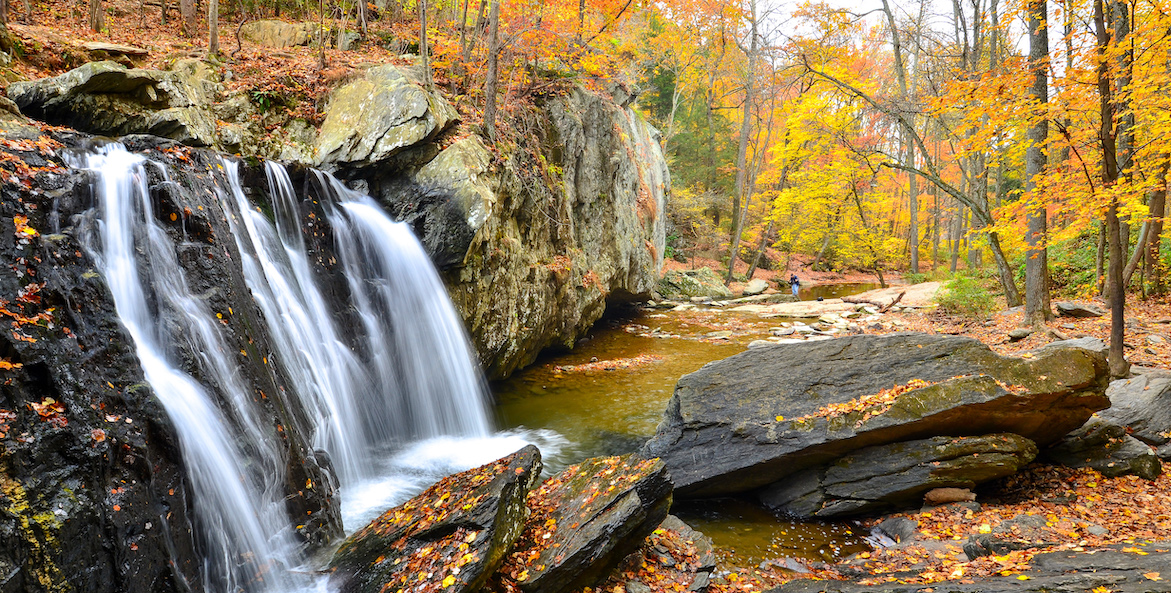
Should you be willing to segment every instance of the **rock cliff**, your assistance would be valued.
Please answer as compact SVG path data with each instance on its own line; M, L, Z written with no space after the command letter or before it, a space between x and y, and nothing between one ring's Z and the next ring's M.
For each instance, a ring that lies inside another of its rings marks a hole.
M411 224L441 271L489 377L500 378L531 362L544 347L572 347L611 303L648 296L655 287L665 242L665 206L670 180L655 130L639 114L630 95L617 87L606 93L577 87L562 95L546 97L514 114L524 132L489 147L478 134L458 126L460 116L441 94L421 87L417 68L389 65L371 68L332 92L319 130L300 119L281 120L279 114L246 93L226 90L227 71L213 69L196 60L183 60L168 71L129 69L112 62L89 63L60 77L10 85L8 93L26 114L85 132L109 135L145 133L168 137L187 144L326 169L378 198L395 216Z

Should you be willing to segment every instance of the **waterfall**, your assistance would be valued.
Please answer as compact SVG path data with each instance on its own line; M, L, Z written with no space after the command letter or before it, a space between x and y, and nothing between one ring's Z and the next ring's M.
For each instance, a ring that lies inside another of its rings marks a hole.
M272 221L249 202L241 185L236 161L220 160L227 182L214 188L240 257L219 262L238 266L263 317L273 357L311 426L313 447L328 453L339 479L343 520L352 531L386 508L399 503L445 474L486 463L533 442L553 454L565 441L550 431L491 432L486 385L463 327L430 260L406 224L393 222L370 198L348 189L326 173L310 172L315 195L298 195L283 166L266 164ZM298 567L306 561L284 502L285 462L279 440L250 396L254 388L241 376L215 315L201 297L192 293L176 254L178 248L156 219L147 182L148 166L167 176L163 166L127 152L120 144L109 144L72 163L94 172L98 231L86 243L111 290L121 320L132 340L148 381L176 429L190 475L196 518L207 557L204 578L209 590L267 593L322 589L325 581ZM301 225L310 203L320 206L332 230L348 302L331 304L321 289L327 280L314 272Z
M261 429L262 423L238 373L226 354L227 348L207 304L191 293L176 256L176 247L155 219L147 183L146 159L126 152L121 145L111 144L81 157L78 165L96 172L95 193L100 211L97 239L88 246L109 286L120 319L132 339L146 378L176 429L189 471L197 515L209 555L205 571L205 582L222 590L278 591L293 588L286 568L274 565L295 558L294 545L288 533L288 518L280 501L284 465L271 437ZM214 385L204 386L178 367L178 344L166 325L178 325L205 374ZM228 403L225 410L217 406L213 388ZM136 252L141 252L147 278L140 274Z

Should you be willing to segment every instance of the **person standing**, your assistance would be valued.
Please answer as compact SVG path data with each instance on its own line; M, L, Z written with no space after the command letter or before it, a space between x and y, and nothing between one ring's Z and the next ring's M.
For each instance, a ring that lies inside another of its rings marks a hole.
M799 298L799 294L800 282L796 274L792 274L789 281L791 286L792 295Z

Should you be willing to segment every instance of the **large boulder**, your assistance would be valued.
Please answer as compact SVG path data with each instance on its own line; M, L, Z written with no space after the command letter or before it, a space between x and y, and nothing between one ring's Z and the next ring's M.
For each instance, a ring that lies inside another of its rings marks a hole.
M1151 447L1128 434L1125 427L1096 416L1045 451L1045 456L1048 460L1071 467L1090 467L1109 477L1133 474L1148 480L1155 480L1162 473L1162 463Z
M1059 315L1063 316L1083 318L1100 317L1105 315L1105 311L1098 307L1092 304L1071 302L1067 301L1058 301L1053 303L1056 308Z
M860 308L860 304L848 303L840 299L827 299L820 301L806 301L788 302L769 305L758 311L761 316L807 318L817 318L827 314L853 312Z
M531 495L528 503L531 513L519 542L500 570L503 588L531 593L560 593L594 585L605 577L628 554L636 550L664 519L671 504L671 487L664 464L659 460L640 460L629 455L621 457L594 458L571 467L546 482Z
M541 469L540 453L530 445L496 462L444 478L404 504L389 510L343 542L331 560L330 567L335 570L332 580L341 583L341 591L348 593L377 593L400 590L425 581L430 590L449 590L454 593L479 591L503 560L525 526L526 498Z
M1112 382L1107 390L1107 395L1111 401L1111 407L1097 414L1104 420L1126 428L1129 435L1142 442L1157 448L1158 455L1164 459L1171 459L1171 373L1152 373Z
M7 96L16 103L24 114L54 124L68 126L90 133L112 136L143 133L170 138L193 146L210 146L216 143L216 122L208 108L216 88L216 77L207 65L197 60L181 60L170 70L129 69L113 61L91 62L56 77L10 84L7 89Z
M401 165L391 160L405 151L427 143L459 120L456 111L437 93L427 91L407 70L391 64L369 68L363 76L336 89L331 96L317 140L314 165L331 170L339 167L360 168L375 166Z
M755 490L811 467L823 465L861 448L937 436L976 436L995 433L1015 433L1045 447L1084 423L1094 411L1108 407L1106 357L1083 349L1054 349L1027 359L1002 357L977 341L961 337L904 333L884 336L857 336L755 349L707 365L679 380L656 435L642 448L642 455L661 457L668 466L678 494L690 497L715 496Z
M972 488L981 483L1013 474L1036 457L1038 450L1032 441L1014 434L995 434L975 437L940 437L868 447L846 455L828 466L805 470L763 489L759 497L765 505L800 518L821 518L872 513L916 505L921 502L925 493L935 488Z
M244 40L263 46L279 48L310 45L316 43L321 33L321 25L313 22L289 23L277 20L252 20L246 22L239 27L239 36Z
M695 297L730 298L734 296L724 284L722 279L714 271L705 267L693 270L674 270L666 272L659 281L658 292L669 298L684 299Z

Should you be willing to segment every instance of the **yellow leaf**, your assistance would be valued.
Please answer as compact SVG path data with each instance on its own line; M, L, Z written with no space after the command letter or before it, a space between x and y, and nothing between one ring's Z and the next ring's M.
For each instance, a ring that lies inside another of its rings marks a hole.
M777 415L775 418L776 421L779 422L783 421L784 419L785 418L781 415Z
M449 575L443 579L442 584L443 588L447 588L453 585L456 581L455 576Z
M1143 576L1148 579L1153 581L1157 581L1162 580L1159 572L1150 572L1146 573L1143 573Z
M1026 575L1019 575L1017 578L1017 579L1022 581L1031 579Z

